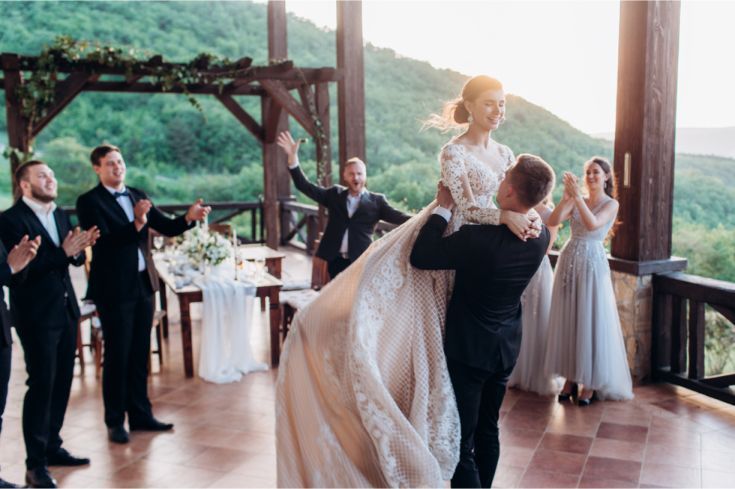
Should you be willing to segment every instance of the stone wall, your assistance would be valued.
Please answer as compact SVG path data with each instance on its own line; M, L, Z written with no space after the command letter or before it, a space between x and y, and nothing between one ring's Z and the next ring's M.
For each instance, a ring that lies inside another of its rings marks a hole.
M612 278L630 368L634 383L637 384L650 379L651 369L652 289L652 275L636 276L614 271L612 271Z

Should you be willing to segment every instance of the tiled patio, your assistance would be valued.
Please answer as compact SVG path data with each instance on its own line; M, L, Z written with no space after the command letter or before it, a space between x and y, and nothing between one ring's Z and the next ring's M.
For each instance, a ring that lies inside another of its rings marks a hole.
M508 391L502 413L501 461L494 485L502 487L735 487L735 407L668 385L637 387L635 400L627 403L601 402L582 408L514 390ZM91 466L73 469L52 468L52 472L62 487L273 487L276 479L274 431L274 372L250 374L238 383L220 385L184 378L176 301L171 297L171 336L164 344L164 368L154 359L150 387L155 413L160 419L177 423L174 432L162 434L134 433L128 446L108 443L103 421L101 391L89 358L84 376L77 372L62 437L69 451L92 458ZM1 477L18 483L23 481L25 453L19 424L25 377L21 346L16 342L8 403L0 446ZM258 312L253 341L259 358L265 362L268 357L266 317ZM309 260L298 253L289 253L283 268L297 274L309 274ZM198 325L195 321L194 343L198 345Z

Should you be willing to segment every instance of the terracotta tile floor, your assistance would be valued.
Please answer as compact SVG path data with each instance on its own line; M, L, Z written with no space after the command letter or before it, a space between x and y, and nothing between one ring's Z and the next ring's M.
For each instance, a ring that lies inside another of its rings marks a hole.
M495 482L496 487L735 487L735 407L668 384L637 387L635 400L627 403L599 402L583 408L515 390L508 391L501 413L501 456ZM89 355L84 376L77 368L62 436L70 452L92 458L91 466L75 469L51 468L61 487L273 487L276 481L274 394L275 371L251 374L236 384L214 385L197 378L184 379L176 302L170 297L171 335L164 343L164 367L154 357L149 387L157 417L176 424L174 432L162 434L133 433L129 445L114 445L107 441L103 420L100 382L95 378ZM16 482L23 482L25 456L20 423L21 404L26 387L21 345L16 341L8 402L0 446L1 477ZM266 316L257 310L253 341L258 358L266 362L268 356ZM309 259L297 253L290 253L283 266L291 275L305 277L310 273ZM198 325L195 321L194 343L198 344Z

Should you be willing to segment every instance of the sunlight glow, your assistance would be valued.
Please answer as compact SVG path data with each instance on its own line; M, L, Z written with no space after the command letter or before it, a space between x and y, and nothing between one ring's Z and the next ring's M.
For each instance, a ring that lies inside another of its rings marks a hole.
M401 55L427 61L437 68L449 68L468 75L484 73L500 78L509 93L517 94L549 110L578 128L589 133L612 132L614 127L617 68L619 6L618 1L392 1L364 0L363 5L364 40L376 46L391 48ZM735 126L735 64L730 61L735 40L735 30L730 28L735 16L735 2L683 1L680 42L678 121L680 127L712 127ZM320 26L334 29L336 25L335 1L286 0L287 10Z

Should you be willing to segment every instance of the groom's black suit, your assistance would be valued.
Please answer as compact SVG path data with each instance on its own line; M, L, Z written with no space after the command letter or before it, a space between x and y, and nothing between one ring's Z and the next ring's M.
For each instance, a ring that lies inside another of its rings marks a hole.
M359 205L354 214L350 217L348 212L347 203L348 189L342 186L336 185L326 188L321 187L310 182L303 173L299 165L289 170L296 188L315 201L328 209L329 219L316 255L328 262L330 275L332 278L360 256L369 246L372 241L372 235L378 222L382 220L394 224L402 224L411 217L392 207L388 203L384 195L367 191L361 195ZM341 256L340 249L345 231L348 231L348 252L346 258Z
M548 230L544 228L539 238L521 242L506 226L478 225L466 225L450 236L442 237L448 223L440 215L432 215L419 233L411 255L411 265L423 269L453 269L457 271L453 293L447 311L445 347L449 371L457 401L461 424L460 460L452 480L452 487L491 487L499 455L498 418L507 380L516 362L521 342L521 313L520 298L528 283L538 268L547 250L550 238Z

